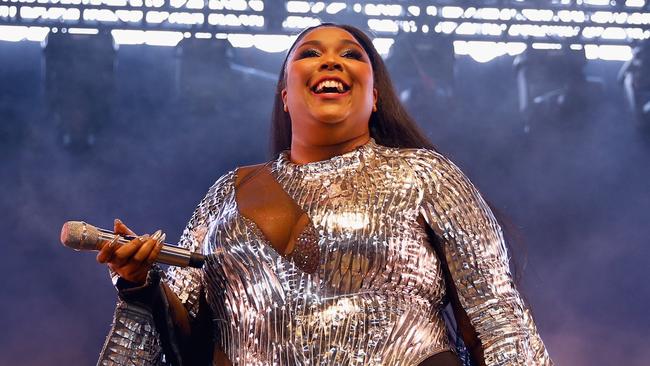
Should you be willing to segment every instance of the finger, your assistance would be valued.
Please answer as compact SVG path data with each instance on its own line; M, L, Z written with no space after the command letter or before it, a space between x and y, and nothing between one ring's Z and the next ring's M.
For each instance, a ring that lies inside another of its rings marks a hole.
M162 249L163 245L166 236L167 235L163 234L157 242L155 247L154 248L150 253L146 260L147 263L151 265L155 262L159 255Z
M138 262L142 262L146 260L151 252L155 247L159 238L162 233L159 229L158 231L151 236L138 250L133 256L133 260Z
M120 246L115 252L112 260L111 261L118 266L122 266L132 258L132 257L149 238L149 235L144 235L135 238L126 244Z
M136 236L136 234L124 224L121 220L116 218L114 221L114 231L116 234L125 235Z
M111 241L102 243L102 247L96 257L99 263L105 263L109 261L113 256L115 251L118 247L119 236L115 236Z

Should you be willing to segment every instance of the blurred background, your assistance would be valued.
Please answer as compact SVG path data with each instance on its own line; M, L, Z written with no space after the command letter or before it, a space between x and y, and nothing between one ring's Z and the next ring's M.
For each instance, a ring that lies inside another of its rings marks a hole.
M650 144L650 13L644 0L337 1L143 0L0 0L0 238L4 253L0 257L2 331L0 335L0 365L94 365L111 321L116 295L104 267L96 263L93 253L75 253L59 244L59 229L66 220L83 220L109 229L117 216L138 233L151 233L160 227L174 243L196 205L216 178L234 167L268 160L269 121L277 75L286 50L300 29L326 21L353 24L367 31L387 62L400 97L439 150L456 162L515 228L517 241L513 244L522 290L533 308L542 337L557 365L647 365L650 358L649 276Z

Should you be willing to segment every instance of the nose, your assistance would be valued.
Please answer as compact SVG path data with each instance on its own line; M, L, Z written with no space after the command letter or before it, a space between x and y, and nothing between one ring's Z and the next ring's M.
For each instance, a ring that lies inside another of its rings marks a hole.
M340 63L333 59L328 59L323 62L320 67L320 70L330 70L328 71L334 70L343 71L343 67Z

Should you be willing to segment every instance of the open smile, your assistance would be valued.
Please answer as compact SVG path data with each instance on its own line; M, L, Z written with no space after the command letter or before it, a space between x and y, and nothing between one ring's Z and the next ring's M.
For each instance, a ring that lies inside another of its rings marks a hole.
M321 78L317 81L309 88L312 94L322 98L330 99L339 98L347 95L350 93L351 87L343 80L337 77L326 77Z

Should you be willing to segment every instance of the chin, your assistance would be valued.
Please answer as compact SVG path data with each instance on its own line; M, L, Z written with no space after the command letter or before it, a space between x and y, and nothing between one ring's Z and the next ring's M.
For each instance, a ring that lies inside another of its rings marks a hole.
M334 125L342 123L348 118L347 114L335 113L321 113L313 116L314 118L317 122L329 125Z

